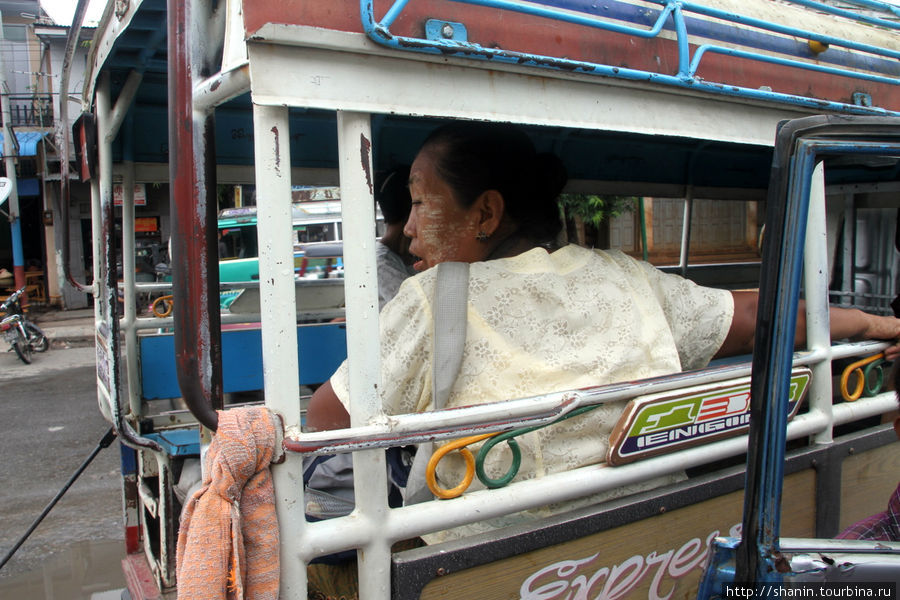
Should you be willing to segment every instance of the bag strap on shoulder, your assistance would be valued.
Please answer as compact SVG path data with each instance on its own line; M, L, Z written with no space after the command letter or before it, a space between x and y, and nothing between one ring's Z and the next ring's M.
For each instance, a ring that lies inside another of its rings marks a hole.
M435 410L444 408L461 366L466 336L469 263L445 262L437 265L433 310L434 328L432 374L432 402ZM405 505L409 505L434 499L426 483L426 469L433 450L433 442L420 443L412 463L403 496Z
M434 307L433 305L434 327L432 377L432 398L435 410L445 407L451 389L458 375L462 360L466 337L469 264L464 262L445 262L437 265Z

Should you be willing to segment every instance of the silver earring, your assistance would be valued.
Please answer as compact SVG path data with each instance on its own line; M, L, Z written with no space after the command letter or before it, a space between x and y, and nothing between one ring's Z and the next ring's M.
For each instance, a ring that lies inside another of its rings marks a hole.
M486 233L484 231L480 230L476 235L476 240L483 243L483 242L487 242L490 236Z

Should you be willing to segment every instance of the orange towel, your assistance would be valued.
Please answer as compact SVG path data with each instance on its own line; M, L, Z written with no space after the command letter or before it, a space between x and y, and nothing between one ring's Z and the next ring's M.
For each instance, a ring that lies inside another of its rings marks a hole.
M274 489L269 466L273 458L281 424L278 417L262 407L242 407L218 412L218 429L206 454L203 485L187 502L182 513L176 556L178 598L194 600L252 600L277 599L279 590L279 538L274 502Z

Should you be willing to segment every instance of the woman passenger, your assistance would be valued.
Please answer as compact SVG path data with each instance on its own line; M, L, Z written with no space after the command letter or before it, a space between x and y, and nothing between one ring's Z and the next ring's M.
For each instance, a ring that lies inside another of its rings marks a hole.
M667 374L703 367L713 358L752 351L757 294L706 288L615 251L594 251L574 245L555 246L561 226L556 200L567 179L558 158L537 153L526 134L512 125L457 121L436 129L427 139L411 167L409 183L413 207L405 229L418 273L403 283L397 296L381 311L383 406L387 415L431 411L431 362L436 269L429 268L448 260L470 262L466 339L462 365L446 406L450 407L478 404ZM516 480L538 477L604 461L610 432L625 406L618 401L519 438L523 461ZM347 361L313 396L307 416L308 428L315 430L349 427ZM900 320L846 309L831 309L832 337L896 340L900 335ZM454 487L462 478L464 463L453 453L441 461L436 475L444 487ZM504 473L510 459L503 443L489 453L485 470L494 477ZM423 537L430 543L477 531L471 527ZM613 493L619 496L674 480L675 476ZM801 309L798 319L796 343L805 343L805 318ZM891 346L888 358L897 357L900 347ZM530 512L539 517L557 507Z

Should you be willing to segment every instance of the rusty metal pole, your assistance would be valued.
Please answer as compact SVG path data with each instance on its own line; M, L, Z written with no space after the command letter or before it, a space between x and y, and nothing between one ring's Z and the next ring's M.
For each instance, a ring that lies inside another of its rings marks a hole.
M216 410L223 408L223 391L221 357L221 324L218 295L219 280L216 229L215 163L214 150L214 120L211 112L194 112L192 93L196 72L202 47L192 47L193 27L191 12L196 3L182 0L167 0L168 25L169 162L172 226L172 260L176 366L182 395L193 415L208 429L215 431L217 424Z

